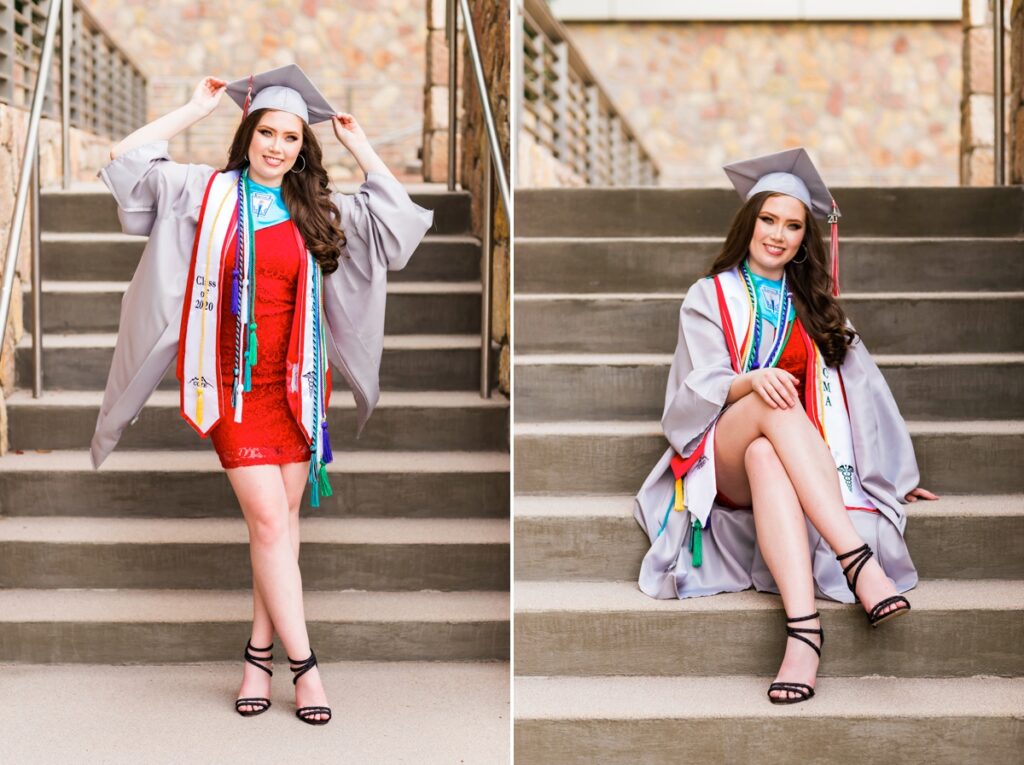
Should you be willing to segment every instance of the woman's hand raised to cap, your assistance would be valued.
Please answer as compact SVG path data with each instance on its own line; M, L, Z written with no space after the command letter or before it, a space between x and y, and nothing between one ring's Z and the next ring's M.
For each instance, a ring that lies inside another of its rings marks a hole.
M348 149L352 151L354 147L368 144L368 140L363 130L353 115L346 113L338 113L333 117L331 121L334 132L339 141Z
M194 106L205 115L212 113L219 103L226 89L227 81L211 76L207 76L200 81L196 87L190 100L190 104Z

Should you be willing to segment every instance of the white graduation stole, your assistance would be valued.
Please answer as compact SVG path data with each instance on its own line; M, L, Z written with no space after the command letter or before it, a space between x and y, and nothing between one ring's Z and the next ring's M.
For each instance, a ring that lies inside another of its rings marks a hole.
M805 396L808 416L816 426L829 448L835 464L844 503L848 509L876 509L875 504L866 493L858 476L852 438L852 430L840 372L837 368L826 366L822 354L813 340L806 334L809 355L813 357L805 384ZM738 268L714 276L724 295L723 331L732 331L730 354L735 369L738 362L736 349L742 348L753 318L749 297ZM764 362L768 354L770 343L762 343L760 362ZM773 330L769 323L764 322L763 331ZM780 326L775 332L786 333L787 326Z

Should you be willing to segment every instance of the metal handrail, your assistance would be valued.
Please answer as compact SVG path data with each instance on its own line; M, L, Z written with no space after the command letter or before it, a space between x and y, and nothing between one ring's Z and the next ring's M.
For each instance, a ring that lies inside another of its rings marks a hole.
M568 32L543 0L519 0L515 32L516 48L513 53L520 84L515 94L516 135L528 134L581 182L590 185L657 185L660 168L626 118L618 109L571 41Z
M6 259L4 265L2 289L0 293L0 327L4 336L8 324L17 258L20 245L26 207L30 192L35 198L34 217L38 215L38 173L34 172L38 166L38 135L43 106L50 74L57 28L59 24L61 4L72 0L52 0L47 18L38 74L32 102L12 223L10 229ZM34 315L33 338L36 349L40 349L41 327L38 317L39 293L34 291ZM34 373L33 395L38 398L41 393L41 370L37 368ZM34 283L38 283L38 262L33 262ZM30 182L35 174L35 183Z
M993 21L994 87L994 185L999 186L1005 185L1005 165L1004 66L1004 5L1003 0L994 0L993 9Z
M490 93L484 73L470 7L467 0L451 0L447 0L446 33L449 49L449 106L448 189L454 191L457 124L457 76L458 12L461 8L469 53L482 109L487 142L485 146L484 178L482 206L484 218L482 236L485 257L482 258L481 287L481 344L480 395L488 399L491 394L490 377L491 355L491 295L493 278L492 203L492 185L496 179L506 217L511 222L511 196L495 122L490 102Z

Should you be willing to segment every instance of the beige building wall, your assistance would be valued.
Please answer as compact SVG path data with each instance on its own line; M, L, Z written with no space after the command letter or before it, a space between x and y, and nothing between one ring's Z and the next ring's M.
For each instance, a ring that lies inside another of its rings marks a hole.
M833 185L958 185L959 167L962 29L959 21L886 21L566 22L575 44L662 167L661 185L727 186L721 166L727 162L800 145L807 147Z
M152 119L184 103L200 78L208 73L230 79L289 63L299 63L338 110L352 111L393 171L405 180L420 179L426 27L425 0L216 0L84 0L113 38L137 60L149 79L149 114ZM222 166L241 111L226 98L216 112L171 145L175 158ZM316 128L334 180L356 178L356 167L335 139L329 125Z

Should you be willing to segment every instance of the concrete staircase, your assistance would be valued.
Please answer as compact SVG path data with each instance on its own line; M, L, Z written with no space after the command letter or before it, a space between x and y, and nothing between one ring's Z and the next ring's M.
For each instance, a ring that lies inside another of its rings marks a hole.
M924 486L945 495L941 501L910 506L907 539L923 581L910 595L914 614L873 632L860 609L819 600L827 636L815 700L790 707L772 706L764 696L784 651L784 623L778 597L751 591L682 601L656 601L640 593L635 580L649 541L632 518L632 495L665 448L659 422L681 298L710 262L738 205L734 192L722 190L541 190L517 192L515 345L515 749L518 763L838 762L1019 763L1024 739L1024 454L1024 333L1024 188L1002 189L840 189L843 301L889 382L913 436Z
M19 390L7 400L12 453L0 460L0 663L166 663L240 660L251 618L248 537L237 503L210 444L199 439L179 417L173 368L101 471L92 470L87 453L112 353L122 295L145 241L119 233L113 200L103 188L45 192L41 206L45 396L36 401L29 390ZM338 389L329 414L336 457L329 469L335 493L316 509L303 509L301 560L311 641L321 661L507 661L509 655L508 402L501 395L485 401L476 393L479 365L480 243L469 234L469 196L422 189L416 200L435 211L435 225L406 270L394 274L390 285L380 405L360 440L354 440L354 403L349 392ZM31 344L29 336L16 351L19 386L30 382Z

